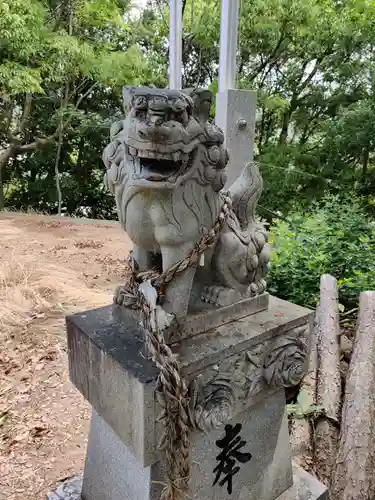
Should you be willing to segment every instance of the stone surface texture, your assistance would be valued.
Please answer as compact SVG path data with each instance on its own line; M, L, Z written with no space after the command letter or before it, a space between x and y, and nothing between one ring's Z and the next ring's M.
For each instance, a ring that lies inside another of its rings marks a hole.
M47 495L47 500L81 500L82 482L82 475L76 475L63 481L54 491Z
M192 426L202 429L219 426L226 419L233 417L255 403L270 391L298 383L306 369L311 311L270 296L269 309L232 322L199 335L185 339L182 343L173 345L182 367L182 373L191 389L191 412ZM155 460L157 445L164 427L155 421L160 409L154 399L154 391L158 371L145 352L144 333L136 317L130 312L122 315L120 321L114 307L110 306L67 317L69 367L71 380L89 402L136 456L143 466L151 465ZM217 397L211 398L212 391Z
M129 490L119 498L127 500L150 498L151 493L148 487L154 488L154 500L158 500L157 496L161 486L156 482L150 484L150 468L145 469L133 470L132 466L137 465L132 455L129 456L128 451L111 431L97 415L93 415L92 431L97 432L95 443L91 440L91 449L101 445L100 439L104 439L104 449L111 448L112 461L106 454L109 464L110 477L114 476L111 472L115 462L118 477L115 475L115 482L120 483L120 488L127 487L126 481L122 480L124 470L128 471L130 463L130 472L136 473L139 480L139 495L145 494L147 496L129 497ZM293 463L293 484L275 500L328 500L328 489L314 477ZM47 500L81 500L85 498L82 494L82 476L78 475L64 481L55 491L47 495ZM89 472L93 467L108 466L96 455L92 452L86 466L86 498L90 498L95 487L100 489L95 491L97 500L102 500L107 498L112 500L117 497L108 497L104 482L99 479L95 482L89 480ZM265 485L273 487L275 483L264 481ZM125 471L125 476L130 477L129 473ZM106 430L110 435L105 437ZM124 457L119 462L119 457ZM122 471L117 468L123 467ZM103 477L100 472L99 478ZM100 496L102 490L104 495ZM110 488L114 487L110 483ZM117 455L113 456L116 451Z
M255 210L264 185L257 165L239 158L244 167L227 191L223 190L227 177L228 155L222 130L208 120L213 96L209 91L198 89L184 91L162 89L124 88L125 119L117 122L111 127L111 141L103 153L107 185L115 197L120 222L134 244L131 262L133 272L126 283L115 292L115 305L67 317L69 367L71 380L93 407L91 425L82 488L82 500L159 500L163 489L169 483L163 446L169 439L163 418L176 408L173 387L181 387L181 376L189 389L181 425L176 428L190 444L191 466L188 495L191 500L267 500L286 499L314 500L319 486L297 469L294 486L284 388L298 385L307 369L313 312L268 295L264 278L268 270L269 249L265 227L256 220ZM242 142L254 130L255 100L252 92L227 91L224 98L227 113L224 126L230 145L245 153ZM152 347L155 360L158 352L171 352L159 337L161 330L178 361L160 375L145 346ZM157 380L171 391L170 406L156 388ZM73 500L80 483L59 488ZM245 127L238 128L238 119Z
M283 389L299 382L307 367L312 311L270 296L268 309L229 322L200 334L188 336L171 346L181 362L182 373L189 387L192 461L191 490L188 494L195 500L228 498L227 484L214 484L217 459L220 452L216 442L224 437L225 426L241 424L241 431L237 438L246 441L242 451L251 454L251 460L242 464L233 479L233 497L242 500L274 500L292 485L292 469ZM159 451L159 442L163 439L164 425L156 419L161 409L155 399L154 392L158 371L145 352L144 332L134 312L124 310L119 317L117 306L110 306L67 317L69 363L71 380L93 406L93 413L82 492L84 500L106 500L117 498L158 500L166 480Z
M293 486L276 499L279 500L328 500L329 496L327 487L310 474L305 471L297 465L293 464Z
M110 306L67 317L68 347L70 379L95 409L102 414L105 420L126 443L144 465L148 465L152 459L155 449L154 439L155 427L154 392L158 370L146 356L143 333L136 318L130 314L120 322L112 313L112 307Z
M240 435L246 443L242 451L251 453L252 457L250 461L241 465L239 472L234 476L232 495L236 500L273 500L292 485L292 476L291 459L288 450L288 439L287 421L284 411L284 394L280 390L254 406L249 411L239 415L227 424L242 424ZM130 500L159 500L165 479L162 468L159 461L149 467L144 468L124 444L98 414L94 411L93 416L84 475L82 495L84 500L111 500L116 498ZM224 436L224 429L220 428L207 434L197 433L192 436L192 461L190 498L197 500L226 500L230 498L226 485L213 484L216 475L214 470L218 463L216 458L220 451L215 442Z
M264 293L254 297L248 298L234 304L224 307L219 308L210 304L202 302L195 302L185 318L175 322L163 331L164 337L169 345L197 335L203 333L216 327L222 326L231 322L268 309L269 305L269 293ZM113 309L113 314L121 321L124 316L129 316L129 310L122 307L117 307ZM137 318L141 321L141 315L134 313Z
M238 177L241 174L242 166L253 160L253 154L255 131L255 123L257 96L257 91L230 89L223 92L219 92L216 96L216 111L215 122L223 131L225 139L225 146L228 150L229 154L229 160L227 166L227 185L230 186ZM246 120L246 127L242 129L238 127L239 120Z
M175 91L163 89L125 88L124 93L125 119L113 124L111 131L111 141L102 155L107 170L106 184L114 195L121 224L134 244L133 265L137 273L152 270L166 271L189 255L203 236L211 232L220 218L226 218L218 233L213 233L213 244L202 254L201 267L190 266L175 276L166 288L161 309L157 316L159 325L165 326L174 318L180 321L184 319L192 302L205 302L218 306L227 306L265 291L264 277L268 270L269 250L265 227L255 219L255 209L262 190L263 183L259 170L255 164L243 162L242 173L229 188L227 194L223 190L226 179L227 152L223 145L224 135L218 127L208 121L212 97L208 90ZM116 302L130 307L134 301L127 287L119 287L115 295Z

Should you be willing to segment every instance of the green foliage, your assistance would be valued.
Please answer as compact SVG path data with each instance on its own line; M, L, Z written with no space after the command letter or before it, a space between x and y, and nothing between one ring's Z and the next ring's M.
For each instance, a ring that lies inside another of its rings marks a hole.
M152 71L134 38L126 21L130 2L126 0L68 0L64 2L29 0L4 0L0 5L0 171L4 183L11 183L12 189L5 187L8 206L42 208L54 212L56 208L55 169L57 151L65 209L74 212L77 208L69 201L74 197L92 212L111 216L113 208L102 191L102 172L101 151L112 120L121 113L121 89L123 85L137 85L150 78ZM90 145L92 158L97 157L97 163L92 165L89 155L79 161L87 161L90 166L84 181L93 183L86 187L77 177L73 162L69 160L62 165L62 159L79 156L76 138L83 134ZM96 135L93 143L89 137L95 127L103 136ZM0 192L0 211L3 199ZM61 140L61 148L56 145Z
M357 302L359 292L368 289L375 289L375 263L373 258L375 246L375 228L368 218L359 200L343 200L336 196L329 196L319 204L315 204L311 213L293 213L288 216L287 221L277 221L270 231L270 242L272 250L272 263L269 282L270 292L280 297L302 305L315 307L318 298L320 276L326 272L338 278L340 299L344 305Z
M374 93L375 5L371 0L350 0L343 2L332 0L253 0L241 3L240 13L237 87L244 89L256 89L258 93L258 110L256 124L255 150L265 181L265 192L262 203L267 209L280 210L285 214L299 207L305 208L328 192L335 193L346 192L349 188L367 197L368 206L372 208L372 193L375 186L374 164L375 148L372 130L375 122L373 110L375 103ZM209 85L213 90L217 89L217 75L219 55L220 1L195 0L185 3L183 30L183 86ZM167 74L168 0L150 0L141 18L142 33L138 39L158 71Z
M102 185L97 174L102 169L100 154L108 133L109 123L121 115L121 86L129 84L167 86L169 14L169 0L149 0L138 18L130 14L131 0L1 0L0 5L0 167L7 194L7 205L38 205L43 197L43 191L34 192L29 172L35 172L35 184L45 175L51 184L42 201L54 212L56 195L52 193L58 124L64 123L61 169L64 204L72 207L69 198L81 198L96 204L91 210L111 214L112 208L101 194ZM260 164L265 188L261 203L265 209L284 213L306 211L311 203L329 194L338 195L349 191L362 197L368 214L375 214L375 99L374 95L375 5L372 0L253 0L241 3L239 33L237 86L242 89L257 89L258 107L256 119L255 155ZM208 86L216 94L218 82L220 19L220 2L216 0L196 0L184 2L182 53L183 61L183 86ZM72 158L80 158L98 191L93 197L88 185L79 182L79 172ZM80 154L80 135L97 163L90 162L90 155ZM18 146L2 164L1 151L13 144ZM46 142L35 142L54 134L51 145Z
M48 9L44 3L34 0L12 0L11 2L3 1L0 5L0 95L12 96L25 92L43 93L47 85L60 84L70 81L74 78L87 78L104 84L115 85L123 85L129 80L133 83L137 83L137 77L147 65L141 55L139 49L131 45L128 33L128 27L123 20L124 12L115 0L101 0L77 2L71 1L70 12L64 12L62 3L53 9ZM118 51L117 42L127 40L127 46Z
M297 397L297 400L295 404L287 404L286 408L288 416L294 419L302 419L307 418L314 419L323 414L324 414L324 410L323 406L313 404L313 399L310 394L304 391L300 391Z

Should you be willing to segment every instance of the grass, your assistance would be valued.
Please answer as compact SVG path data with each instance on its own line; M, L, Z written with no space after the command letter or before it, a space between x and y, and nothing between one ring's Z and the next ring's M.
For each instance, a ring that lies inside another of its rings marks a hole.
M81 280L76 272L59 265L49 263L45 264L31 259L19 258L12 256L6 260L0 260L0 327L1 337L7 337L23 331L36 319L47 318L61 318L66 314L79 309L98 307L108 303L109 297L107 293L88 288Z

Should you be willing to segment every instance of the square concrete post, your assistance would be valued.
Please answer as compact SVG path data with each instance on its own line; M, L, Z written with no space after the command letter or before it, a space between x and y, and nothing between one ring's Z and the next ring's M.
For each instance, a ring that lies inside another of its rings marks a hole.
M227 168L228 173L227 188L233 183L241 173L245 165L253 160L255 129L256 103L257 97L256 91L229 89L217 93L216 100L216 112L215 123L224 131L225 143L229 153L229 162Z

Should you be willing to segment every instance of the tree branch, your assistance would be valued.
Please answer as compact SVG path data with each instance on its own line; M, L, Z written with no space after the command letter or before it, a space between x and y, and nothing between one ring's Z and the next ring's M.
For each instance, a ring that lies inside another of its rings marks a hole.
M282 120L282 126L281 131L279 137L279 145L285 144L287 139L290 121L293 113L298 107L300 101L299 97L302 92L311 81L315 75L318 69L319 62L321 62L321 58L318 58L315 65L313 69L307 77L302 81L306 69L310 61L305 61L302 65L302 69L299 78L299 83L293 93L288 109L284 112Z
M182 5L182 19L183 19L186 7L187 1L188 0L183 0Z
M63 124L62 122L63 118L62 110L67 107L69 99L69 80L67 80L65 87L64 95L61 99L60 109L61 113L59 130L58 137L58 144L56 153L54 171L55 169L55 180L57 196L58 204L58 215L61 215L62 209L62 195L60 181L60 176L59 167L60 163L61 153L63 142ZM69 1L69 21L68 31L70 37L73 33L73 9L71 1Z
M311 81L316 74L318 70L318 67L322 59L321 58L317 58L316 61L315 65L313 69L310 73L301 84L298 90L298 93L297 98L301 93ZM307 65L307 63L304 68L305 71ZM303 75L303 73L301 78L302 80Z
M18 130L16 131L14 135L17 136L23 133L28 119L31 111L32 101L32 94L30 93L26 93L25 97L23 113L20 122Z
M269 66L265 72L264 73L259 84L259 86L261 89L264 85L266 79L269 74L272 70L277 64L281 56L280 54L271 62L270 62Z
M163 22L164 23L166 28L168 29L168 24L165 17L163 12L162 7L160 4L159 0L156 0L156 3L161 17Z
M4 118L5 116L4 122L4 126L3 130L5 135L9 138L10 134L10 129L12 121L13 115L14 105L14 101L4 102Z
M2 170L8 162L10 159L15 153L17 146L11 144L5 150L4 149L0 155L0 170Z
M288 24L285 20L281 28L281 33L278 41L275 47L270 56L263 61L261 63L255 70L255 71L251 77L250 75L249 81L253 81L266 67L269 63L272 63L278 54L277 54L283 42L286 38L286 33L285 29L287 25Z
M30 152L45 146L59 138L60 130L61 129L62 133L68 126L71 122L73 118L72 114L63 124L59 124L54 133L48 136L36 139L32 142L27 144L21 144L16 138L0 155L0 168L2 168L8 163L9 159L17 154ZM78 109L81 103L94 89L94 88L100 84L96 81L85 93L81 94L74 107L74 109Z

